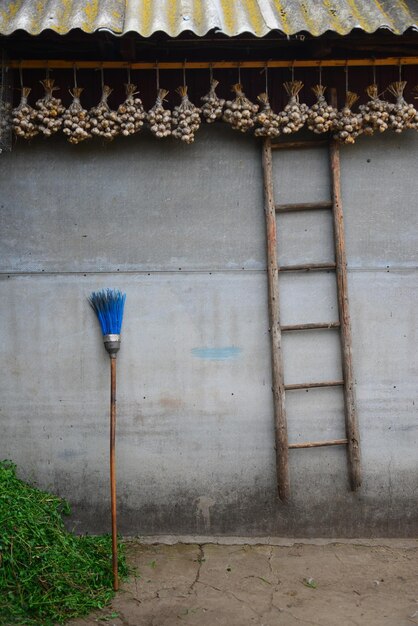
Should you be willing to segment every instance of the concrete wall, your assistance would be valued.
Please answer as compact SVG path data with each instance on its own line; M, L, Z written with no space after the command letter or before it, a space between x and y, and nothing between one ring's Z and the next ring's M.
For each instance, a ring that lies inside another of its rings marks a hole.
M321 536L415 535L417 531L418 355L418 182L416 174L418 134L361 139L354 147L342 148L342 173L357 400L362 441L363 487L355 495L348 490L345 450L341 448L290 451L292 499L286 506L277 501L276 488L261 162L259 143L224 128L203 128L194 146L158 142L146 136L119 140L106 147L96 143L70 147L61 138L16 145L13 153L0 156L1 253L0 314L2 329L1 426L0 457L14 459L24 477L66 497L74 507L73 522L78 530L108 531L108 403L109 365L96 319L85 300L92 290L113 285L128 292L119 362L117 440L119 519L121 531L128 534L191 533ZM342 395L338 388L287 393L290 441L344 437ZM278 202L322 200L330 197L326 151L274 154L275 189ZM334 273L282 276L281 280L283 323L337 320ZM295 333L284 338L286 382L333 378L341 371L337 332ZM332 258L331 216L326 212L279 217L279 253L281 262L326 261Z

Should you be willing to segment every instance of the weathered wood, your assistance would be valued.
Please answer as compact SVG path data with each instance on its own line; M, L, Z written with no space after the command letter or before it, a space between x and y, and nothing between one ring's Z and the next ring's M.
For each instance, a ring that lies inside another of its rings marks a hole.
M246 68L263 69L267 67L275 68L322 67L360 67L385 66L414 65L418 65L418 56L390 57L377 58L373 56L369 58L345 59L314 59L284 60L258 60L250 61L246 60L214 61L163 61L158 64L159 69L176 70L185 68L189 70L209 69ZM135 62L91 60L87 61L54 59L48 59L26 60L15 59L8 61L7 66L16 69L43 69L47 68L54 69L71 69L75 66L79 69L95 69L103 67L105 69L132 69L151 70L155 71L156 63L148 61ZM376 45L372 51L376 52Z
M117 529L116 488L115 455L116 421L116 359L114 354L110 359L111 369L111 385L110 408L110 481L111 503L111 519L112 541L112 558L113 580L113 587L116 592L119 588L118 573Z
M309 271L313 271L336 270L336 262L328 263L318 263L300 264L296 265L282 266L278 267L278 272L288 272Z
M283 501L289 500L290 492L288 457L288 441L283 367L282 344L281 339L277 251L276 219L273 189L272 162L271 144L270 139L265 139L263 143L263 158L264 190L267 245L268 302L271 344L272 372L272 387L274 403L275 423L276 465L279 497Z
M333 205L331 201L327 201L323 202L303 203L292 204L288 204L276 205L275 209L277 213L282 213L299 212L303 211L312 210L331 209Z
M288 384L284 386L286 390L296 390L300 389L319 388L323 387L344 386L344 380L335 380L333 381L311 382L302 383Z
M337 440L332 440L317 442L309 442L289 444L289 449L312 448L316 447L320 447L340 445L346 445L349 441L346 439L335 439Z
M334 322L316 323L311 323L288 325L282 325L281 328L282 332L285 331L301 331L310 330L331 329L340 328L340 324L339 320Z
M325 146L329 144L327 140L310 140L308 141L287 141L271 144L271 150L290 149L306 149L317 148L321 146Z
M333 139L330 143L331 186L333 205L333 216L338 304L341 329L340 336L341 340L342 364L344 383L344 397L346 434L348 441L347 451L348 457L348 467L351 489L356 490L361 484L360 445L360 441L355 398L352 358L352 348L351 327L349 309L347 278L347 265L345 247L345 239L340 180L340 152L339 144ZM332 103L336 107L336 92L332 89Z

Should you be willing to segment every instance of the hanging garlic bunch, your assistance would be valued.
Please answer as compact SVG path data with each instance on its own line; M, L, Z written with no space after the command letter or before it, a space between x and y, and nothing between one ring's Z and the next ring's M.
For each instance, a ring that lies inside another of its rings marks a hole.
M146 116L141 99L137 96L136 85L129 83L125 84L126 94L126 100L118 107L117 114L120 123L122 135L127 136L137 133L141 130L144 124L144 120Z
M346 98L344 108L339 113L334 127L336 131L334 135L334 139L347 144L353 144L355 140L362 132L362 118L361 114L353 112L352 108L359 98L358 94L348 91L346 93Z
M215 91L219 81L212 78L209 92L204 96L201 99L204 104L201 108L202 115L208 123L212 123L219 119L221 119L225 103L224 99L219 98Z
M91 133L96 136L102 137L108 140L113 140L120 132L120 128L118 116L115 111L111 110L107 101L113 89L106 85L103 85L102 90L102 96L99 104L91 109L89 113L91 128Z
M360 105L359 110L362 116L362 124L364 134L370 136L374 134L374 132L384 132L388 127L389 117L390 113L393 108L392 104L379 98L377 84L371 84L366 89L366 93L370 99L366 104Z
M200 109L190 102L187 93L187 86L183 85L175 90L182 98L180 105L176 106L173 111L173 129L172 133L174 137L183 141L189 144L194 142L194 134L199 129L201 121L200 114Z
M316 103L308 110L307 119L307 123L308 129L316 134L326 133L332 129L338 114L338 110L327 103L325 96L326 87L320 84L313 86L312 90L317 98Z
M293 81L285 82L283 85L289 97L289 101L282 112L279 114L282 134L290 134L299 131L304 125L307 119L308 110L309 110L307 105L299 102L299 93L303 87L303 83L300 81Z
M7 137L11 127L11 115L12 105L6 101L0 100L0 143L4 143L7 139Z
M54 87L54 80L47 78L46 80L40 81L45 90L45 96L37 101L34 106L38 109L36 115L36 119L39 131L43 133L46 136L50 136L58 131L62 125L62 116L65 110L60 99L54 97L53 92L60 89L58 87Z
M254 118L255 114L258 112L259 106L251 102L245 95L242 89L242 85L238 83L232 86L232 90L236 95L235 99L231 101L226 101L225 108L223 115L223 119L226 123L230 124L233 129L238 130L242 132L246 132L253 127L255 123Z
M406 81L398 81L389 85L388 90L396 99L396 104L393 105L389 118L389 128L393 129L395 132L400 133L409 128L418 128L417 121L418 114L417 111L413 105L406 102L403 96L404 90L406 85Z
M89 138L92 136L90 132L91 126L88 111L82 107L80 100L80 96L84 88L75 87L69 91L74 100L66 110L63 116L63 132L67 137L69 142L73 144L77 144Z
M255 136L267 137L271 138L280 136L280 118L271 108L267 93L262 93L257 96L258 101L261 103L262 107L261 111L259 111L255 117L255 120L257 127L254 132Z
M170 109L165 109L163 103L166 96L169 92L164 89L158 89L157 99L153 107L148 111L147 118L150 130L157 138L163 138L171 135L172 121L172 115Z
M26 87L21 87L21 99L19 105L12 112L12 118L13 130L16 136L26 139L31 139L39 133L36 123L37 112L28 104L27 100L32 88Z

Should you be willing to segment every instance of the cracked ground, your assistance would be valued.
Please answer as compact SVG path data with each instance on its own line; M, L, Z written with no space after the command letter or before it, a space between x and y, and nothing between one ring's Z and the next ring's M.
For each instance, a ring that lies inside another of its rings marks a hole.
M305 625L328 626L409 626L418 623L418 544L401 548L387 540L384 545L370 546L340 543L322 545L294 544L289 546L200 544L144 545L136 541L127 542L128 561L136 570L136 576L124 583L109 607L87 618L70 621L68 626L170 626L175 625L224 626L298 626Z

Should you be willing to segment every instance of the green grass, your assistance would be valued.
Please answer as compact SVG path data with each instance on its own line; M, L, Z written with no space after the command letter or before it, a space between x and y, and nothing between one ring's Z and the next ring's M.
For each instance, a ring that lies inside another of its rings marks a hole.
M93 610L102 608L108 604L114 595L112 585L111 536L76 536L65 529L62 516L70 514L70 507L66 501L29 485L17 478L15 465L8 461L1 461L0 466L0 626L52 626L65 623L68 619L88 614ZM128 571L125 558L124 545L119 544L119 575L122 580L127 577Z

